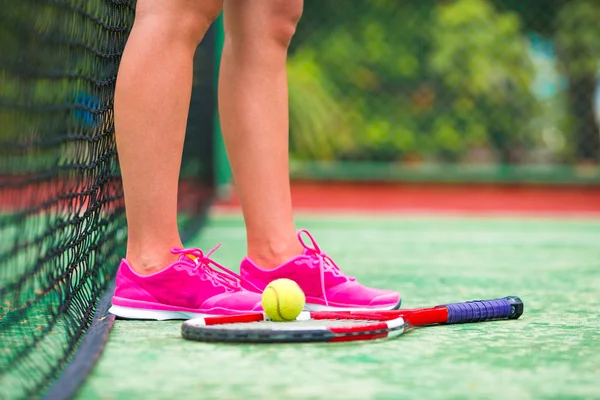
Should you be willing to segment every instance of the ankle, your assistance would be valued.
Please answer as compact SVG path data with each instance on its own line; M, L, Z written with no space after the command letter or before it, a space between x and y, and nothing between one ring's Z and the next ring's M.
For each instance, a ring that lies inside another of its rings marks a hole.
M170 252L171 247L167 248L161 246L155 248L143 250L133 249L128 248L126 255L126 259L133 270L140 275L147 275L161 271L174 262L180 257Z
M302 254L302 247L297 240L286 242L269 243L263 242L253 245L249 243L248 246L248 258L252 260L258 266L263 269L273 269L283 264L292 258Z

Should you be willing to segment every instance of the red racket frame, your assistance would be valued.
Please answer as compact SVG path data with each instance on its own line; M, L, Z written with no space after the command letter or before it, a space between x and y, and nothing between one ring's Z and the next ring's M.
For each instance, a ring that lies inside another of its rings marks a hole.
M417 326L446 323L448 315L446 307L442 306L432 308L410 309L401 310L353 311L306 311L302 313L300 318L305 319L361 319L375 321L386 321L395 319L401 317L412 326ZM206 325L214 325L232 323L243 323L258 322L268 320L265 314L261 312L253 312L255 313L240 314L225 316L206 317L204 320Z
M324 335L321 341L345 341L374 339L400 335L409 328L427 325L464 323L489 321L496 319L518 319L523 312L523 303L518 297L509 296L501 299L479 300L449 304L426 308L394 310L329 311L303 312L295 319L300 320L328 320L345 319L364 320L364 325L329 327L323 330L330 332L333 336ZM263 311L243 314L224 316L216 316L194 319L194 322L186 322L182 327L184 336L193 336L192 331L196 328L197 338L202 337L198 334L203 327L236 323L250 323L270 320ZM259 340L260 333L258 329L254 340ZM316 339L319 334L319 329L315 329ZM192 323L200 323L195 328ZM201 339L210 338L210 334ZM246 337L244 332L241 337Z

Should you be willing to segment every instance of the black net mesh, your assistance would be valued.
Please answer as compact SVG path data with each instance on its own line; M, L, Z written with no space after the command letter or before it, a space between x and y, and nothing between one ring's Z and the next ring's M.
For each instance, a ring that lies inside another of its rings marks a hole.
M598 77L600 58L600 2L593 0L465 0L419 1L380 0L342 3L335 0L307 1L290 53L289 66L292 156L295 161L379 162L400 165L488 165L507 167L528 165L549 166L597 165L600 160Z
M135 2L123 0L0 0L0 398L37 398L58 375L72 357L93 316L96 303L113 277L126 242L126 228L123 199L113 127L113 95L120 58L133 21ZM214 40L211 32L197 53L192 104L181 176L180 209L182 231L191 234L201 220L212 195L212 128L215 111L214 76Z

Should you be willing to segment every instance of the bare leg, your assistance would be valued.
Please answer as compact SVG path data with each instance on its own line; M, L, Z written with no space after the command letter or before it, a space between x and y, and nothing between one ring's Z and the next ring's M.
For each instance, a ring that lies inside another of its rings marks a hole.
M170 253L170 247L182 247L177 225L177 187L192 86L193 58L196 49L211 23L218 15L222 6L222 0L139 0L137 4L136 17L120 66L115 97L115 120L118 149L123 180L128 228L127 259L138 273L153 273L165 267L175 259Z
M288 160L288 100L286 67L287 49L301 15L303 6L303 0L270 0L252 1L224 0L225 42L220 74L219 107L224 138L237 189L241 200L246 225L249 257L263 268L272 268L301 253L302 249L296 238L291 202Z

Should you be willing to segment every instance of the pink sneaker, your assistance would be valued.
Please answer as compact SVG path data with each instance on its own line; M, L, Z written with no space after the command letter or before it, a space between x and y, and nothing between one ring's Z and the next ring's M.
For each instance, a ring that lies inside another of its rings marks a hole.
M401 302L400 295L396 292L366 287L357 282L355 278L344 274L331 258L321 251L315 240L307 230L300 230L297 236L304 248L303 254L293 258L286 263L272 270L265 270L259 267L247 257L241 261L240 272L242 279L242 286L257 293L261 293L270 281L281 278L286 278L296 281L303 290L306 296L305 311L350 311L373 310L389 310L399 308ZM302 232L309 236L312 246L308 246L302 238Z
M116 289L109 312L119 317L131 319L151 319L155 320L178 319L187 319L209 315L224 315L256 311L262 311L260 295L241 288L239 275L223 267L209 258L219 245L205 256L200 249L171 249L172 254L180 254L179 259L162 271L146 276L140 275L133 271L128 262L123 258L116 277ZM219 268L222 272L212 269L211 264Z

